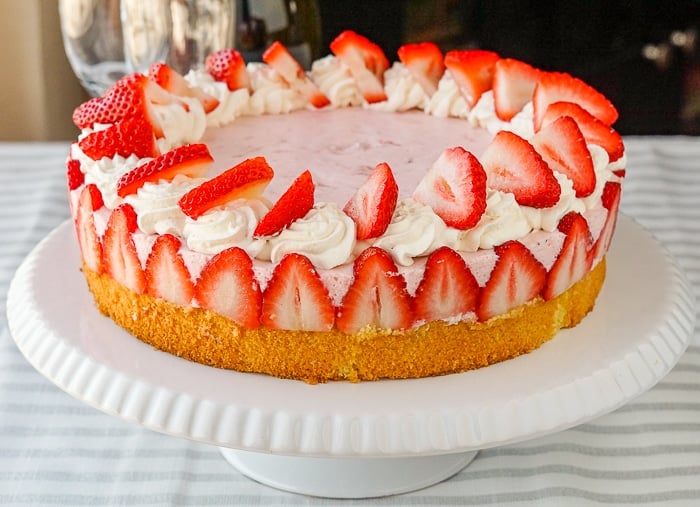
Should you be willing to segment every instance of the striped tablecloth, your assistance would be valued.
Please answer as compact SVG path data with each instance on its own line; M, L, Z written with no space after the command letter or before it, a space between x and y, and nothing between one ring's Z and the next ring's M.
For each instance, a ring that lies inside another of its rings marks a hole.
M34 370L21 355L9 333L5 311L8 286L17 266L39 240L68 216L64 175L65 143L0 143L0 298L3 308L0 325L0 504L19 505L293 505L535 505L550 506L604 504L661 505L700 505L700 331L697 326L689 348L672 372L650 391L610 414L569 430L518 444L481 451L475 461L450 480L418 492L375 500L338 501L305 497L272 489L247 479L228 464L216 448L153 432L104 414L65 394ZM621 209L653 233L680 262L700 302L700 138L626 138L629 164Z

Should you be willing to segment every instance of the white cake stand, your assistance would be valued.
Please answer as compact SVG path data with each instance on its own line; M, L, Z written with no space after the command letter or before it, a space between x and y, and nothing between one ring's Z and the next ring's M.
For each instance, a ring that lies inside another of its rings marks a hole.
M559 333L556 338L530 354L477 371L426 379L359 383L336 382L311 386L302 382L221 370L192 363L155 350L132 337L97 312L78 267L78 253L71 222L63 223L35 248L17 271L8 293L8 321L14 340L29 362L59 388L100 410L159 432L220 446L223 456L244 474L267 485L309 495L344 498L374 497L410 491L434 484L458 472L472 460L478 450L533 438L568 428L612 411L652 387L669 372L686 348L695 323L695 301L689 285L676 264L655 239L632 220L622 216L608 260L608 276L594 311L576 328Z

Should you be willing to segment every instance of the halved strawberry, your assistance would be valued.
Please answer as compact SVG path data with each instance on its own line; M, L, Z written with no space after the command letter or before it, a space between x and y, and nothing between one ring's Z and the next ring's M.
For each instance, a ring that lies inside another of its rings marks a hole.
M411 297L407 291L405 279L399 272L390 255L385 251L377 247L369 247L359 255L354 264L354 279L346 294L338 311L336 322L338 329L347 334L355 333L368 326L384 329L405 329L411 326L413 321Z
M592 260L598 260L608 251L615 231L622 191L622 185L618 182L609 181L605 184L601 198L603 206L608 210L605 222L599 236L594 245L592 255Z
M544 72L541 76L533 95L534 122L535 132L541 128L544 115L549 105L558 102L571 102L576 103L607 126L611 125L618 119L618 112L612 103L601 93L583 81L566 73L556 72Z
M93 212L99 209L103 206L103 199L99 190L96 185L91 183L87 185L81 190L77 206L75 222L75 226L82 259L86 266L91 270L97 273L102 272L102 243L97 233L94 220Z
M81 165L80 161L76 159L68 158L66 162L66 171L67 183L69 191L73 190L79 187L83 184L85 180L85 176L81 169Z
M528 141L509 131L499 131L486 149L481 158L481 162L487 175L487 179L489 187L500 191L513 193L517 202L522 205L538 208L550 207L556 204L560 198L561 188L551 169Z
M366 181L357 191L344 207L344 212L353 219L356 225L356 238L362 240L379 236L385 232L392 218L398 199L398 187L390 167L385 163L379 163Z
M134 193L147 182L169 181L179 174L194 178L203 176L212 165L213 159L206 144L191 144L175 148L139 166L124 174L117 182L117 193L120 198Z
M442 52L438 46L431 42L424 42L420 43L413 43L402 45L397 52L399 59L409 71L425 92L430 97L437 91L438 83L444 72L445 68L444 60Z
M185 306L191 303L194 293L194 285L191 279L190 274L179 251L181 247L181 241L171 234L164 234L158 236L147 259L145 269L146 293L153 297L162 299L180 305Z
M262 294L254 276L252 260L245 251L237 247L231 247L217 254L209 260L202 270L195 286L195 298L200 306L230 319L248 329L255 329L259 327L262 304Z
M509 121L522 110L524 106L532 100L534 91L541 74L539 70L522 61L509 58L502 58L495 63L493 82L493 92L496 114L502 121Z
M532 145L547 163L551 169L567 176L572 182L577 197L586 197L594 191L596 184L596 177L592 158L585 139L575 120L568 116L563 116L545 126L535 134L531 141Z
M137 216L132 206L125 203L114 209L110 215L103 239L103 260L104 272L115 280L138 294L144 293L146 286L145 275L139 259L132 235L138 229Z
M149 78L171 94L181 97L191 97L195 98L201 103L205 113L209 113L219 105L219 100L215 97L208 94L198 87L191 87L185 78L171 67L165 63L161 62L151 64L148 73Z
M569 102L557 102L549 105L542 120L542 126L545 126L562 116L570 116L575 120L585 139L588 144L595 144L600 146L606 150L611 161L617 161L624 153L624 146L622 138L613 128L607 125L596 118L587 111L577 104Z
M335 317L335 311L332 301L326 288L312 264L306 257L300 254L291 253L284 256L275 268L271 278L263 294L261 321L266 328L278 329L310 331L329 331L333 328Z
M294 181L263 218L261 219L253 233L253 237L270 236L276 234L296 220L303 217L310 211L314 204L314 198L315 186L310 172L306 170L294 180Z
M546 280L547 272L545 268L522 243L512 240L494 247L498 258L488 280L482 290L480 303L477 310L477 314L480 321L486 321L495 316L501 315L534 299L541 292Z
M365 37L351 30L346 30L339 34L330 44L330 49L349 69L366 101L370 104L387 100L387 96L384 90L384 73L389 67L390 63L380 47Z
M255 198L259 197L272 179L274 172L263 157L255 157L242 162L213 178L206 181L184 194L179 201L179 205L183 212L191 218L195 219L214 207L220 206L239 198Z
M592 259L590 251L592 241L587 222L579 212L570 212L559 221L558 229L566 235L562 248L557 258L549 271L542 295L545 300L549 300L559 295L578 281L590 270Z
M416 291L414 301L414 314L416 322L426 322L457 317L476 311L481 290L475 278L462 257L449 247L443 246L432 253L427 259L423 277Z
M461 147L447 148L434 163L419 183L413 194L413 198L418 202L431 207L436 214L449 226L464 230L473 227L478 223L486 208L486 190L487 176L479 160L472 154Z
M241 88L250 89L251 85L249 76L246 67L246 62L239 52L230 48L215 51L208 55L205 61L205 67L208 73L217 81L224 82L230 91L234 91Z
M152 127L140 116L124 118L102 130L95 131L79 141L79 147L87 156L94 160L98 160L104 157L111 159L116 155L127 157L133 154L140 158L153 158L160 154Z
M473 49L471 50L453 50L446 53L444 60L445 65L452 75L462 95L470 107L474 107L484 92L492 88L495 65L500 57L497 53L485 50Z
M307 75L301 65L281 42L275 40L262 55L262 59L276 71L280 74L285 81L290 85L294 84L306 99L316 108L322 108L330 104L330 100L326 96Z
M164 105L179 104L188 109L187 105L175 96L170 94L155 83L142 74L137 73L125 76L118 81L101 97L95 97L78 106L73 113L73 121L78 128L92 128L96 123L103 124L111 124L126 118L140 117L146 120L152 127L157 138L162 137L163 133L160 121L153 108L154 104Z

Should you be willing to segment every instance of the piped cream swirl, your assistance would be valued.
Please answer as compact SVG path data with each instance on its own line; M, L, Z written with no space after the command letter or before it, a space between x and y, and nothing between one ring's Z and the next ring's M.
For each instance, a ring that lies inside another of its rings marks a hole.
M314 265L323 269L330 269L345 263L351 256L355 242L356 231L354 222L334 203L322 203L315 206L302 218L297 220L278 234L269 238L269 260L274 263L278 262L287 254L293 252L301 253L310 259Z
M307 107L307 103L302 95L288 84L274 69L263 63L251 62L247 66L253 92L250 97L246 114L256 115L267 114L284 114Z
M206 254L216 254L232 246L240 247L252 257L257 257L265 247L265 240L253 238L253 232L259 221L269 209L263 201L255 199L238 199L229 203L224 207L211 210L194 220L188 217L185 222L182 231L186 244L191 250Z
M400 62L395 62L390 69L388 69L384 75L385 81L385 92L388 98L384 101L368 105L372 109L391 112L404 111L414 109L425 109L429 99L423 89L411 74L409 70Z
M313 62L311 70L311 77L318 87L329 99L334 107L345 107L360 106L363 102L363 97L359 89L348 68L339 59L332 55L329 55Z
M414 259L431 253L445 243L445 239L455 235L455 231L450 231L444 221L435 214L430 207L419 203L412 199L404 199L398 203L386 232L380 237L369 242L358 242L356 250L360 251L367 247L368 243L381 248L389 252L397 264L408 267L414 263Z
M168 233L181 236L185 222L187 217L179 207L178 202L182 195L205 180L189 178L178 174L173 180L154 183L145 183L136 193L125 197L124 201L132 205L137 215L137 222L140 230L148 234L163 234Z
M228 124L244 114L247 108L250 95L248 90L244 88L232 91L228 89L227 83L217 81L204 69L189 71L185 78L191 86L197 87L209 95L214 97L219 100L219 105L206 115L207 127L217 127Z

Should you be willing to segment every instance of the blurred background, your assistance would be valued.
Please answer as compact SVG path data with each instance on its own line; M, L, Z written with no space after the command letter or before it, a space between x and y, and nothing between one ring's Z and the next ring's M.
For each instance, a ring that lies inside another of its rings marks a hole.
M566 71L585 80L606 94L621 112L616 128L624 135L700 135L700 1L694 0L525 1L483 0L319 0L313 4L320 18L321 37L312 49L315 57L328 53L328 43L343 29L350 28L364 34L382 46L392 61L396 59L396 49L405 42L433 40L444 50L473 47L495 50L502 56L523 59L542 69ZM3 69L0 84L0 141L72 140L77 132L70 119L73 108L88 98L71 69L63 48L56 0L1 0L0 8L0 63ZM280 0L249 0L251 6Z

